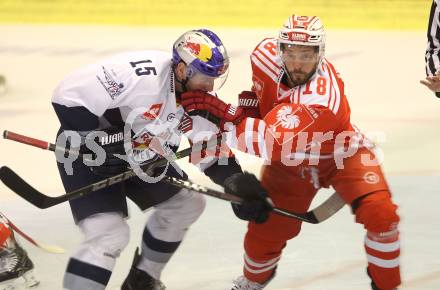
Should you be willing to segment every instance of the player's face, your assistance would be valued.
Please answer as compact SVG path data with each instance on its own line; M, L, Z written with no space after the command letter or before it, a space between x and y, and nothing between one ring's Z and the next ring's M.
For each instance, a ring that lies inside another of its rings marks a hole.
M281 57L283 61L289 75L295 86L303 84L308 81L310 77L314 74L318 63L319 58L318 47L314 46L292 45L287 45L283 44L281 48Z
M211 92L219 90L222 87L226 80L228 75L228 66L226 65L222 74L216 77L209 76L199 71L195 68L190 65L186 67L186 75L188 79L186 86L188 90L200 90L208 92Z
M214 91L214 84L215 78L203 75L203 74L198 73L189 78L187 83L186 86L188 90L200 90L208 92Z
M228 66L226 66L223 72L220 76L216 77L212 77L202 73L190 65L189 66L181 62L175 68L176 77L180 81L176 83L176 88L177 92L181 92L195 90L199 90L207 92L214 92L218 90L222 87L226 80L228 75ZM182 87L181 82L185 80L185 87Z

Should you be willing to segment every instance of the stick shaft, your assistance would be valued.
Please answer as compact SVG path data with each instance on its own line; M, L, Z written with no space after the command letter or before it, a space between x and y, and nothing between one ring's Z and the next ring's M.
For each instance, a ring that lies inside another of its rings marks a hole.
M76 190L61 196L55 197L49 197L38 191L32 187L14 172L5 166L0 168L0 179L15 192L39 208L47 208L66 201L83 196L89 193L109 186L116 183L121 182L135 176L135 172L130 170ZM314 224L320 223L333 215L343 207L345 203L337 193L333 193L328 199L315 209L305 213L296 213L278 208L273 208L274 213L291 218ZM170 177L166 177L163 181L207 195L236 203L243 201L237 196L213 190L200 186L189 181L185 181ZM46 144L43 149L51 151L57 150L56 145L43 141L18 134L8 135L7 132L12 133L8 131L4 131L4 138L37 147L42 148L40 145ZM176 152L174 160L182 158L189 155L195 147L200 147L200 150L208 148L212 145L212 141L216 139L216 145L221 140L214 138L205 143L194 144L193 148L189 148ZM165 158L161 158L143 165L140 167L145 170L152 165L162 166L170 162ZM22 142L18 140L26 140L26 142ZM14 136L9 138L6 136ZM62 149L68 152L69 150Z
M45 150L49 150L54 151L55 149L55 145L47 142L30 137L26 136L13 132L5 130L3 134L4 139L6 139L10 140L29 145L40 148Z

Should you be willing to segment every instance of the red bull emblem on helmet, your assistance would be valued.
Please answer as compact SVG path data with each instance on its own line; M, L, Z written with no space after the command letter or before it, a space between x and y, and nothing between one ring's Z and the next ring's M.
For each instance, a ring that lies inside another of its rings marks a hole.
M204 62L208 62L211 58L212 57L212 53L211 48L207 45L198 43L194 43L188 41L184 43L184 47L189 49L192 54L200 60Z

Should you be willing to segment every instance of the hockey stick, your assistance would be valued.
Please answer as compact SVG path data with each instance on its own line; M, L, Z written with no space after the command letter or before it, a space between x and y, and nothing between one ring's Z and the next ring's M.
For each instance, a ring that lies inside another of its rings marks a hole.
M13 191L32 204L43 209L84 195L85 194L78 195L78 190L58 197L51 197L44 194L35 189L8 167L4 166L0 168L0 179ZM294 218L308 223L317 224L331 217L345 205L344 201L340 197L338 193L334 193L329 198L316 208L306 213L297 213L278 208L273 208L274 213L291 218ZM192 182L179 179L172 177L165 176L162 181L206 195L235 203L241 203L243 199L234 195L210 189Z
M64 249L57 246L47 245L38 242L25 233L20 229L13 223L2 213L0 211L0 217L2 217L13 230L26 240L35 246L47 252L52 253L56 253L58 254L63 253L66 251Z
M61 198L71 195L73 199L79 196L69 193L64 196L56 197L51 197L39 192L31 186L9 168L4 166L5 167L0 168L0 179L12 190L34 205L41 208L47 208L40 205L50 205L48 207L65 201L67 200L60 201ZM329 218L342 208L345 204L338 193L333 193L329 198L316 208L306 213L296 213L277 208L272 209L274 212L280 215L301 220L305 222L316 224L321 222ZM236 203L240 203L242 200L237 196L222 192L216 191L194 183L166 176L162 181L184 188L217 198ZM39 140L30 138L31 139L38 142L38 144L44 144L43 147L54 152L55 145ZM21 136L25 138L29 138L25 136L14 133L14 138L9 138L5 130L4 138L14 140ZM21 142L26 144L33 145L32 143L26 142Z
M275 207L271 210L277 214L283 216L300 220L304 222L315 224L321 223L331 217L343 207L345 203L339 195L339 194L335 192L325 201L311 211L304 213L296 213ZM180 187L195 191L202 194L232 202L238 204L242 202L241 198L235 195L230 194L213 190L203 186L194 183L190 181L187 181L171 177L166 177L166 182L173 184Z
M44 195L33 188L14 172L6 166L0 167L0 178L7 187L23 198L37 207L43 209L83 196L87 194L110 186L121 182L136 176L135 170L131 169L119 174L91 184L57 197L52 197ZM153 166L159 167L164 166L169 162L189 156L193 152L198 152L216 146L222 139L215 137L207 141L195 144L191 147L177 152L146 163L140 166L144 172ZM56 151L57 147L55 144L32 138L5 130L3 134L3 138L51 151ZM71 152L63 147L62 152L70 153ZM73 154L82 155L74 151Z

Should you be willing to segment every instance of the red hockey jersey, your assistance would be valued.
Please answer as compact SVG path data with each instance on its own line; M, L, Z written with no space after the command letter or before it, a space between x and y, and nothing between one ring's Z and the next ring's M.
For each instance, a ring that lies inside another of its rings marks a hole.
M344 146L348 146L351 141L359 143L360 138L349 138L354 136L358 136L350 122L350 108L344 93L344 84L335 68L328 60L324 59L308 82L290 89L281 82L285 72L276 51L276 39L267 38L256 47L251 56L253 85L252 89L258 96L260 113L263 119L247 118L228 133L231 146L243 151L260 156L268 160L290 159L295 158L300 154L313 155L319 155L320 159L330 158L337 150L344 150Z

